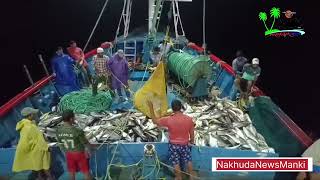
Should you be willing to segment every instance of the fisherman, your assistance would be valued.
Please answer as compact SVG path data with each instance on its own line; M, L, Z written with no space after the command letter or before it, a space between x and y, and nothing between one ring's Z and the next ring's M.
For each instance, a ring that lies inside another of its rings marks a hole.
M259 59L257 58L253 58L252 60L252 64L248 64L244 65L243 69L242 73L243 71L242 79L247 80L248 82L248 86L247 90L248 90L250 94L251 90L251 89L255 84L257 80L260 75L261 71L261 68L259 66Z
M241 91L241 89L239 89L240 78L242 74L243 66L247 63L248 59L243 56L243 52L240 50L239 49L236 53L236 58L233 60L232 65L233 69L236 74L235 80L230 94L230 98L233 100L237 98L236 97L239 91Z
M242 75L242 71L244 66L248 61L247 58L245 58L242 51L240 50L239 49L236 53L236 58L232 61L232 65L234 72L235 70L236 75Z
M152 61L153 66L156 67L159 63L161 61L162 53L160 52L160 48L158 47L154 47L153 51L151 52L150 53L150 57Z
M160 48L160 52L165 56L167 55L171 48L173 44L171 40L170 38L168 42L165 42L165 40L161 41L158 47Z
M67 49L68 52L71 57L76 61L78 66L79 66L81 72L83 73L84 77L84 82L86 86L89 86L90 84L90 80L91 78L89 72L88 64L86 60L83 52L81 48L77 47L77 44L74 40L70 41L69 46Z
M78 85L76 74L74 71L74 66L75 62L74 61L69 55L65 54L64 55L63 49L62 47L58 47L56 53L56 54L51 61L51 63L55 78L55 85L60 95L64 95L70 92L80 90L79 83Z
M153 102L149 101L147 101L147 105L148 104L152 120L156 125L168 128L169 134L169 159L172 163L174 167L175 171L175 175L177 180L182 180L180 161L184 163L183 165L187 165L187 169L188 173L194 176L193 169L192 165L191 150L190 144L194 144L194 124L191 117L185 115L180 111L184 108L179 100L174 100L171 105L174 114L168 117L159 118L155 116L154 107ZM192 179L192 177L189 178Z
M111 88L109 77L110 77L110 74L107 68L107 62L109 61L109 57L105 55L104 56L104 52L103 48L99 47L98 49L97 47L97 55L94 56L93 59L94 66L95 70L96 76L93 82L93 95L95 96L97 93L97 87L100 82L104 82L102 83L109 88Z
M112 78L112 88L118 95L120 99L120 101L123 101L124 99L122 95L122 90L124 87L124 90L126 94L126 100L130 98L130 93L128 89L128 85L129 73L128 63L124 55L124 53L122 49L119 49L116 54L112 57L110 61L107 62Z
M302 157L311 157L313 161L313 171L311 172L300 172L297 177L296 179L299 180L306 180L304 179L313 180L319 180L320 178L320 139L319 139L313 143L302 155Z
M39 179L42 179L43 173L49 179L53 179L49 170L50 166L50 156L49 147L42 133L38 128L35 121L37 119L37 115L39 111L30 107L22 108L21 114L24 118L16 124L16 130L20 132L20 138L18 144L16 148L15 156L13 166L13 172L30 171L30 170L37 174Z
M83 173L86 180L90 180L91 178L89 167L89 161L87 152L85 150L86 145L92 146L86 138L83 130L79 129L74 126L75 122L75 116L72 110L67 110L63 112L62 117L64 124L58 128L56 132L57 134L57 138L60 147L65 153L67 164L68 171L70 175L70 180L75 180L75 173L79 170Z

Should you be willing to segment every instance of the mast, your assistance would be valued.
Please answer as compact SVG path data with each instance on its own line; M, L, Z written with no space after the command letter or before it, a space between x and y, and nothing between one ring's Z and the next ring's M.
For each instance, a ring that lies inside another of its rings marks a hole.
M148 18L148 32L150 33L151 32L152 24L153 15L154 7L153 8L154 4L154 1L156 0L149 0L149 2L148 6L149 4L148 15L149 13Z

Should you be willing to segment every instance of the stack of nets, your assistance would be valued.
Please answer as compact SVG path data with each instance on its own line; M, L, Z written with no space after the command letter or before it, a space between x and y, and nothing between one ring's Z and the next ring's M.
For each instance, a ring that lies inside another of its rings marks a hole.
M112 103L112 97L109 91L99 91L97 95L96 96L92 96L92 90L88 89L83 90L69 93L62 97L59 104L59 111L61 112L68 109L72 110L76 113L83 114L88 114L91 112L101 112L106 110L109 109Z

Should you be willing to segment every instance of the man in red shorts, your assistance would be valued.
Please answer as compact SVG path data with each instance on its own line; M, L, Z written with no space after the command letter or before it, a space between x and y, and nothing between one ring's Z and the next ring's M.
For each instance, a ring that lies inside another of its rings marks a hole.
M173 114L171 116L158 119L155 114L152 102L149 101L147 102L150 110L151 117L153 122L159 126L167 127L169 132L169 159L172 163L174 167L175 171L175 180L182 180L180 162L183 165L187 165L187 170L190 175L191 173L190 180L194 175L192 165L191 153L191 149L189 144L194 144L194 124L191 117L185 115L180 111L183 107L179 100L174 100L171 105L172 106Z
M58 128L57 131L57 138L61 148L65 153L66 157L68 170L70 174L70 178L71 180L75 180L75 175L78 170L83 173L86 180L91 180L91 177L89 169L89 161L87 157L88 157L85 151L85 145L90 145L90 144L86 138L84 132L74 126L75 122L75 116L72 110L67 110L63 112L62 116L64 123L64 125Z

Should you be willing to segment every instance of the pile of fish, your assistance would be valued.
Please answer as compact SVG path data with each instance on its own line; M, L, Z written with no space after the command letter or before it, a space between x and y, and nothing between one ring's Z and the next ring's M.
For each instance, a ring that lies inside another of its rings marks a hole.
M261 152L274 152L274 150L268 146L263 136L257 132L251 121L250 116L236 107L235 102L225 99L214 98L212 101L200 101L193 105L185 104L186 109L184 113L192 117L195 124L195 144L199 146L206 146L233 149L249 150ZM92 112L90 115L76 114L76 123L79 128L84 130L86 136L91 143L105 143L118 141L131 142L168 142L167 134L164 129L160 129L155 125L141 113L137 112L133 112L113 113L109 112L97 113ZM46 136L49 141L56 142L55 133L55 129L62 124L61 116L55 113L46 113L40 119L39 126Z
M109 112L100 113L96 113L92 112L90 115L78 114L76 116L76 125L85 132L86 136L91 143L103 143L119 141L121 140L127 142L160 142L158 141L166 142L167 140L164 132L162 131L148 119L141 113L134 113L130 112L113 114ZM38 125L49 141L56 142L56 130L62 123L62 117L55 113L46 113L40 117L40 121Z
M198 103L192 106L185 104L186 110L184 113L192 117L193 117L195 125L195 144L199 146L204 146L217 147L229 149L234 149L249 150L263 152L270 152L274 153L274 149L269 147L262 135L258 133L253 125L249 115L237 108L234 102L227 99L215 99L215 101L213 102L206 101Z

